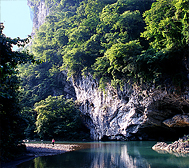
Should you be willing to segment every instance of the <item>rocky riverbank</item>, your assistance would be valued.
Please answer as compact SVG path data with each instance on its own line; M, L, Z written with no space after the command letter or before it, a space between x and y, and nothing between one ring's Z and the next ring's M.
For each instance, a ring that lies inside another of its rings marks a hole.
M78 146L80 145L68 144L55 144L54 146L51 144L38 144L26 143L27 152L36 156L36 157L41 156L55 155L67 152L72 151L80 147Z
M66 152L73 151L77 149L80 149L81 147L80 145L72 144L56 144L53 146L52 144L38 143L39 144L31 143L25 143L27 151L23 156L21 156L12 161L8 163L3 163L0 167L5 168L16 168L17 166L18 165L22 163L40 156L45 156L61 154Z
M172 144L168 144L164 142L157 142L157 144L156 144L151 148L154 150L158 152L159 153L168 153L173 154L179 157L179 156L183 156L184 157L189 156L189 135L188 135L181 138L177 141L173 142Z

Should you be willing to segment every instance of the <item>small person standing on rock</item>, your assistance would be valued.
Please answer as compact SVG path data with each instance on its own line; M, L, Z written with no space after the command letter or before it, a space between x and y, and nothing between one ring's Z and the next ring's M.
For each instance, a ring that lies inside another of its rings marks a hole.
M55 141L56 140L52 139L52 145L54 146Z

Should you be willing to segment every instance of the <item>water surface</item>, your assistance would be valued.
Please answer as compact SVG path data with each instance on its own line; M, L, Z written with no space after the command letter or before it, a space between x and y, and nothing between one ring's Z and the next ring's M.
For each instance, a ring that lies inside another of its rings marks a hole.
M81 143L78 144L83 145L83 149L54 156L49 156L39 157L27 162L20 164L18 168L75 168L189 168L189 157L177 157L171 154L160 154L150 148L157 142L149 141L130 141L128 142L101 142Z

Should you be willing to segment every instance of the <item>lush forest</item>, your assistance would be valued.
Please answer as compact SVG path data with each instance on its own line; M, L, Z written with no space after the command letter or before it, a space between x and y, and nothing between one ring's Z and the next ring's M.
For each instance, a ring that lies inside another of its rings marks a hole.
M24 137L24 129L26 125L23 117L20 113L21 109L19 103L19 91L20 81L18 77L18 71L17 67L19 64L34 63L41 63L38 61L34 60L33 56L28 54L28 52L22 52L12 51L13 45L22 46L22 47L29 42L29 38L25 39L16 38L14 39L9 38L4 35L3 32L4 27L2 23L0 25L0 64L1 62L0 69L0 124L1 122L0 129L0 135L1 137L0 142L1 152L0 150L2 160L6 160L7 158L11 158L20 152L22 148L17 146Z
M135 83L138 85L146 84L159 86L164 85L175 85L180 92L188 82L187 74L188 69L187 65L189 48L189 0L159 0L155 1L145 0L44 0L50 10L50 14L46 19L45 23L37 30L31 46L25 48L29 48L28 56L33 55L36 60L41 60L41 64L29 64L28 60L23 62L19 60L12 65L10 60L4 60L8 70L3 70L4 65L1 63L1 81L7 76L11 79L18 78L17 71L19 68L20 88L18 81L11 83L14 87L7 85L6 89L12 88L14 92L9 93L9 90L1 89L1 99L7 99L6 104L1 103L1 107L6 108L14 108L1 111L1 119L5 115L11 124L16 124L15 120L10 117L13 114L20 117L24 122L24 128L18 125L14 128L0 128L3 130L15 132L14 129L18 129L25 128L19 133L24 132L25 138L34 139L34 138L49 139L54 137L66 140L89 138L88 131L81 121L81 115L75 101L70 99L65 99L61 91L63 88L60 81L60 75L64 69L67 73L68 79L73 76L73 80L82 75L90 74L99 81L99 88L104 89L107 83L111 83L112 87L121 87L126 83ZM17 144L22 139L22 135L15 135L6 139L0 143L9 142L9 139L16 140L13 145ZM7 44L11 53L14 59L15 54L11 50L11 44ZM1 52L1 61L5 58L6 53ZM2 51L6 48L0 40ZM15 102L16 107L10 106L10 102ZM54 88L58 91L55 96L53 90ZM35 5L40 1L32 0ZM1 38L6 38L1 32ZM8 134L2 134L3 139ZM7 43L11 43L9 38ZM1 84L2 89L5 85ZM77 136L78 130L81 130ZM32 61L35 62L32 56Z
M46 22L39 29L36 33L31 50L35 57L44 60L43 64L39 66L26 68L25 71L29 70L30 76L38 80L43 88L49 88L45 83L51 83L56 86L58 82L53 82L59 72L65 69L68 73L68 77L76 77L81 74L91 74L100 81L100 87L104 88L107 82L111 82L112 85L116 87L130 81L140 84L143 82L153 82L159 84L165 83L165 79L173 84L181 86L186 79L186 70L185 65L181 65L182 61L186 58L188 50L188 1L184 0L180 1L176 0L172 1L164 0L154 2L151 7L152 1L124 0L108 0L100 1L96 0L76 1L56 0L58 1L45 1L51 10L51 14L46 18ZM39 86L37 91L41 93L43 98L48 96L41 92ZM27 89L31 91L29 84ZM22 75L28 76L27 72ZM34 94L36 91L32 91Z

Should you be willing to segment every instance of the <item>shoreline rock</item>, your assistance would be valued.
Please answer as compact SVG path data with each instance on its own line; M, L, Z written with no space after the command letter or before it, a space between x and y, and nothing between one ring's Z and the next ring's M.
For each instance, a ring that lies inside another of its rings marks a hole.
M185 136L177 141L173 142L172 144L168 144L164 142L158 142L151 148L154 150L158 152L159 153L168 153L173 154L178 157L182 156L183 157L189 156L189 135L187 136Z

